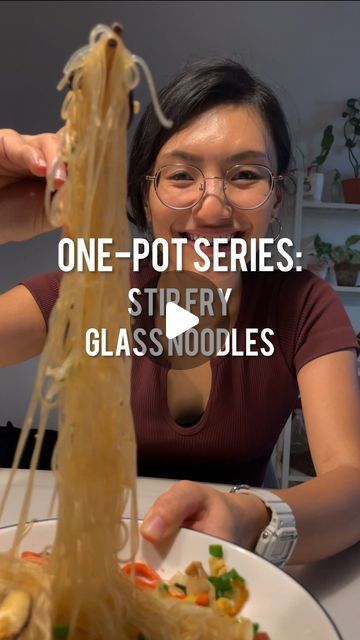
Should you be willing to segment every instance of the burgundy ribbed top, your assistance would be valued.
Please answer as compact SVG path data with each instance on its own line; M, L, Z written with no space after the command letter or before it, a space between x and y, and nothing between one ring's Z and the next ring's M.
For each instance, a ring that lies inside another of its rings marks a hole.
M238 348L245 348L245 328L270 328L275 332L271 339L275 349L273 356L217 356L211 360L212 384L208 405L199 422L189 427L181 427L171 418L167 401L167 369L147 357L132 356L132 393L131 400L138 447L138 471L140 475L160 477L179 478L235 484L242 483L261 485L267 464L276 441L298 397L297 372L307 362L324 354L348 348L357 348L356 337L346 313L337 296L329 285L308 271L284 273L277 271L270 273L255 272L243 273L243 283L241 305L236 325L238 332ZM51 273L34 277L24 283L36 300L47 324L50 311L57 297L61 273ZM155 276L149 266L139 274L132 274L132 286L141 286Z

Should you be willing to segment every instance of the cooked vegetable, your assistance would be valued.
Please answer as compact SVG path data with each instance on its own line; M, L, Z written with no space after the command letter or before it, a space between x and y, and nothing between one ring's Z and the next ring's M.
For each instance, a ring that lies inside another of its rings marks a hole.
M160 595L164 596L169 594L169 588L167 584L162 582L161 583L157 585L157 590Z
M186 603L212 608L231 618L235 618L241 610L249 595L244 578L233 568L229 570L222 555L222 545L210 545L209 550L214 554L209 557L210 576L205 570L201 562L195 560L189 564L184 573L180 571L176 572L169 581L164 582L158 573L150 566L143 562L129 562L122 567L122 572L134 578L135 583L139 588L153 590L156 597L181 600ZM244 616L234 620L234 640L246 638L253 640L270 640L267 633L259 631L259 623L253 623ZM29 551L22 552L22 558L36 564L44 564L49 562L50 556ZM53 640L67 640L69 633L69 626L65 624L58 624L53 627ZM13 640L14 635L18 635L18 632L13 632L9 635L1 635L1 612L6 598L0 608L0 640ZM141 633L136 640L147 640Z
M31 562L34 564L44 565L48 564L49 560L49 556L45 554L42 554L29 551L25 551L21 553L21 558Z
M175 584L174 582L174 586L181 590L185 595L187 592L187 587L182 584L176 582Z
M207 579L207 574L201 562L197 561L192 561L185 570L185 574L189 576L198 577L206 577Z
M209 545L209 554L212 556L216 558L223 558L223 550L222 545L218 544L211 544L213 545Z
M67 640L67 639L69 635L69 626L65 624L58 624L53 627L53 639L56 640Z
M123 572L128 575L135 575L135 584L143 589L154 589L162 580L155 570L150 567L145 563L141 562L128 562L122 569Z
M209 576L209 581L214 585L216 593L216 598L226 597L232 594L233 588L232 582L230 578L229 578L227 574L224 574L220 576Z
M225 562L223 558L217 558L209 556L209 562L210 574L213 576L219 576L227 572L227 567Z
M198 594L196 597L195 603L200 606L209 606L209 593L201 593L203 594Z

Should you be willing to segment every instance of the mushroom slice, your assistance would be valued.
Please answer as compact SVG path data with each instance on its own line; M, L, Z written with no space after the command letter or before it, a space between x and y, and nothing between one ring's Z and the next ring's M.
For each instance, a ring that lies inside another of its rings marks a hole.
M185 570L185 574L189 576L203 578L203 577L208 578L208 576L201 562L197 561L192 561Z

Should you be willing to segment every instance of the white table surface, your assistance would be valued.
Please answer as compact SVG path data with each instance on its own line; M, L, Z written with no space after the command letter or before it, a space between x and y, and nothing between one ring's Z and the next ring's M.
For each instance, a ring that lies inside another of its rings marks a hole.
M344 640L359 640L360 636L360 543L351 548L331 558L309 565L288 567L286 571L291 575L315 596L331 616ZM45 471L37 471L30 513L30 518L42 519L49 517L49 506L54 488L54 479L52 473ZM142 518L157 496L167 490L175 482L170 480L147 478L138 478L138 497L139 517ZM28 471L18 470L15 476L13 486L2 517L0 526L16 524L28 476ZM9 475L9 470L0 470L0 498ZM225 485L211 485L220 490L228 491L229 487Z

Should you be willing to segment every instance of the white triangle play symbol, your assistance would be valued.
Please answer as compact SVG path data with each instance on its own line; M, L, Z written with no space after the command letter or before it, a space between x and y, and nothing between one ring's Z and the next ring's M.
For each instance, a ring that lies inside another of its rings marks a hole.
M172 302L166 303L166 336L168 339L172 339L199 324L199 317L176 304Z

